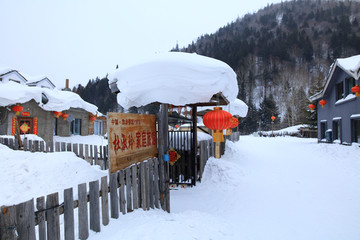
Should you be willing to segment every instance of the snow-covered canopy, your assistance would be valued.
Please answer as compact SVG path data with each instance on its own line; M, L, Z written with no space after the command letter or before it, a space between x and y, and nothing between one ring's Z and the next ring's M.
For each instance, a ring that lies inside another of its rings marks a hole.
M238 93L238 86L235 72L224 62L211 58L195 54L175 52L156 54L153 58L142 61L137 64L117 70L113 73L109 75L109 84L116 82L117 86L120 91L117 96L118 103L125 108L129 108L133 106L140 107L155 102L167 103L180 106L203 102L209 102L212 96L220 92L231 102L234 101Z
M85 110L95 115L97 112L97 108L96 106L85 101L77 94L72 92L65 91L61 91L57 89L49 89L45 88L31 87L24 85L12 82L6 83L0 83L0 105L1 107L13 105L19 103L19 104L27 102L33 99L38 103L41 108L47 111L63 111L67 110L71 108L80 108ZM46 104L42 103L43 93L49 101Z
M248 107L243 101L239 99L235 99L235 100L231 102L226 106L220 106L218 107L222 107L223 110L227 111L233 115L236 116L242 117L246 117L248 111ZM202 111L211 110L214 108L212 107L198 107L198 112Z

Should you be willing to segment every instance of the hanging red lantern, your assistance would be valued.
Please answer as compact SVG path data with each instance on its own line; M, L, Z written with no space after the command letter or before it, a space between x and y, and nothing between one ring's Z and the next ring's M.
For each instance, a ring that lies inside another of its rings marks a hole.
M231 124L229 128L227 129L226 130L226 135L232 135L232 129L238 126L239 122L237 118L233 117L230 119Z
M313 104L309 104L308 106L311 112L313 112L315 110L316 106Z
M213 138L213 142L224 142L224 137L222 131L223 130L229 128L231 124L231 120L232 116L229 112L223 111L221 107L215 107L214 110L209 112L204 115L203 120L204 125L208 128L212 130L214 130Z
M23 107L18 105L16 105L12 107L12 109L15 113L16 111L16 115L20 115L20 111L21 113L23 111Z
M62 112L59 112L55 111L53 112L57 119L58 118L61 116L62 116Z
M90 119L91 122L94 122L96 120L96 116L91 116Z
M323 106L327 104L327 101L323 99L319 101L319 105L320 104L323 109L325 107Z
M65 113L62 114L63 120L66 120L69 116L69 114Z
M273 122L274 122L276 118L275 116L271 116L272 123Z
M360 86L358 85L357 85L353 87L352 86L351 90L354 94L355 92L355 96L358 97L360 96Z

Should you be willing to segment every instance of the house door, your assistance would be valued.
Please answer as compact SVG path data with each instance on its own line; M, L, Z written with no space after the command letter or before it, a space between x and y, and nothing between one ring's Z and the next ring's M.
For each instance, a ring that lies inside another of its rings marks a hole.
M33 118L31 117L19 117L18 119L20 134L32 134L33 132Z
M360 143L360 120L353 120L353 137L354 135L353 141L357 143Z

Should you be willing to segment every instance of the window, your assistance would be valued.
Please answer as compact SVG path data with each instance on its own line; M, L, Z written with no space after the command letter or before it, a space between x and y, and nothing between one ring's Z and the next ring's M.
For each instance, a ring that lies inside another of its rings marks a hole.
M327 122L325 121L326 122L321 122L320 125L321 137L320 135L321 139L325 139L326 138L326 134Z
M333 121L333 140L340 140L341 142L341 120L337 120Z
M355 119L351 121L353 121L353 142L360 143L360 120Z
M344 91L343 82L339 83L336 85L336 100L342 99L344 96Z
M75 135L81 135L81 119L74 119L70 124L70 134Z
M355 79L353 78L347 78L345 82L346 86L345 93L346 95L353 94L354 94L351 90L351 88L355 86Z
M102 129L103 131L102 126L102 121L98 120L95 120L94 125L94 135L102 135L103 132Z

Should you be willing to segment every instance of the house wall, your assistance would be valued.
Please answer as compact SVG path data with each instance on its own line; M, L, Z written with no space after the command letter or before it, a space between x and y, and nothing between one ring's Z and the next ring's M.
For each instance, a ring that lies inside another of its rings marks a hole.
M341 143L352 143L352 136L351 115L356 114L360 114L360 97L356 98L350 96L349 100L342 100L337 102L336 97L336 84L345 81L346 78L351 77L343 71L337 67L333 75L326 92L323 97L327 102L323 109L317 102L318 124L318 139L321 140L321 123L326 121L327 129L335 130L333 124L334 119L341 119ZM348 96L344 96L345 99Z
M71 114L73 114L74 118L77 119L81 119L81 134L79 135L89 135L89 113L86 111L82 109L71 108L70 110L64 111L65 112L70 115ZM57 130L57 134L60 136L70 136L70 125L71 123L67 121L64 121L62 117L60 117L58 121Z

